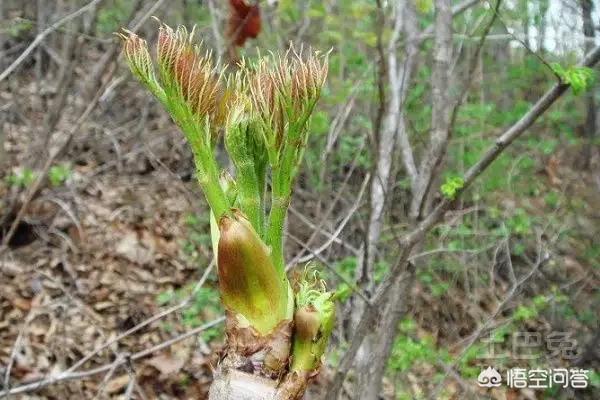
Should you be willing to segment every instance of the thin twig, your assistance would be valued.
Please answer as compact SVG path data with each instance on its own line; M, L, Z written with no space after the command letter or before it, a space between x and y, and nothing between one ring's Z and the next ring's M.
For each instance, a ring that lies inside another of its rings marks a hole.
M76 122L70 130L65 140L50 156L46 161L38 177L28 191L22 205L0 245L0 256L8 249L8 245L25 214L29 205L33 200L46 181L48 173L55 160L68 150L72 140L75 135L97 105L105 88L109 85L110 79L106 79L106 82L102 85ZM58 21L40 34L28 48L23 53L20 58L34 45L40 36L52 32L51 27L55 29L65 23L79 15L95 5L99 0L94 0L82 8ZM131 31L136 32L151 15L157 9L161 6L164 0L157 0L132 28ZM9 75L12 64L0 77L1 82L4 74ZM113 68L110 75L114 73L115 69ZM45 36L38 40L38 43L42 40ZM33 50L34 46L29 52Z
M311 249L301 240L295 236L288 233L287 236L295 242L300 245L310 253L316 258L341 280L355 293L365 301L366 303L370 304L370 301L367 295L361 290L357 287L355 283L350 281L339 272L337 268L333 267L322 255L316 253Z
M531 109L501 135L497 139L495 143L467 172L463 178L465 186L457 192L457 197L462 195L467 187L472 184L511 143L518 138L569 88L568 84L558 83L545 93ZM390 291L401 277L401 273L406 267L407 261L414 246L441 220L445 213L452 207L455 199L444 198L436 208L420 223L410 232L401 239L402 251L396 263L388 275L378 287L372 299L373 304L384 304ZM366 308L356 329L350 345L339 365L325 398L329 400L336 400L346 377L352 366L360 345L377 317L380 306ZM600 45L589 52L579 65L590 67L595 65L600 59Z
M60 373L42 380L19 386L12 389L0 392L0 396L16 394L34 391L53 384L69 380L84 379L108 371L115 366L121 366L128 361L128 359L122 359L118 358L111 363L107 364L91 369L85 371L68 373L67 371ZM222 316L212 321L152 347L133 354L129 360L136 361L156 352L164 349L176 343L196 335L206 330L223 323L226 317Z
M347 249L355 255L358 255L359 250L347 243L343 240L335 236L327 230L323 228L316 225L312 222L298 210L291 206L290 205L289 211L299 219L303 223L315 231L328 238L333 239L336 244L338 244Z
M319 223L309 238L306 242L306 246L311 246L314 240L318 235L317 230L322 228L335 209L340 199L341 199L358 164L358 158L362 153L365 146L365 141L362 141L358 149L357 149L351 165L340 186L337 190L336 196L332 199L328 208L324 214L320 216ZM300 258L304 257L304 251L295 256L289 264L293 265L299 262Z
M360 207L365 190L370 179L370 174L367 174L364 179L358 194L354 203L346 215L336 229L330 238L326 241L319 247L313 251L313 253L297 259L296 263L301 263L309 261L314 258L313 254L318 255L331 246L331 245L335 240L341 233L350 219L355 214L356 210Z
M70 373L75 371L103 350L109 347L135 332L172 313L186 307L195 296L198 290L204 285L214 266L214 260L206 269L189 296L179 304L169 308L149 318L101 345L89 353L80 360L64 372Z
M489 0L486 1L497 17L499 21L507 32L507 34L511 36L513 40L517 41L520 44L531 54L539 60L543 65L547 67L550 72L557 78L558 82L562 81L561 77L543 57L532 49L526 42L515 35L509 28L506 24L497 7L493 7L489 2Z
M35 317L37 313L34 312L35 308L31 308L27 315L27 316L20 329L17 337L13 345L8 364L6 368L4 379L3 388L10 388L10 378L11 372L16 356L20 349L23 337L31 322Z
M550 255L540 246L538 250L537 262L533 266L527 274L517 281L514 281L512 286L508 293L492 313L480 327L467 338L467 343L451 364L448 365L448 369L430 396L430 399L437 399L440 391L443 387L451 369L452 372L457 364L464 358L468 351L473 345L489 328L492 323L509 302L514 298L520 288L544 265L550 260ZM514 276L514 271L512 267L512 261L508 253L508 264L511 271L511 275Z
M29 206L47 179L48 172L56 159L64 153L68 148L74 136L79 130L79 129L87 119L98 103L100 97L105 84L96 94L94 98L88 105L84 111L70 130L67 137L59 147L51 153L49 157L46 161L36 180L27 192L25 199L10 227L0 244L0 256L8 249L8 245L25 215Z
M7 78L37 47L48 35L66 23L91 9L102 0L92 0L86 5L70 14L67 15L60 19L38 34L32 42L11 65L4 70L0 75L0 82Z

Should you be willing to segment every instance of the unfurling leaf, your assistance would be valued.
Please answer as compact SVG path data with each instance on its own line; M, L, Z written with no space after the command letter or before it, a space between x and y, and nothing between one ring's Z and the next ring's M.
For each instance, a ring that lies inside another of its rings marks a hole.
M552 63L551 66L555 74L559 77L561 81L571 86L574 94L577 95L585 91L593 82L595 78L595 74L593 69L586 67L576 66L572 66L565 68L561 65L557 63Z
M287 319L288 309L288 284L287 279L281 279L274 266L267 247L262 241L248 220L238 210L233 210L232 216L223 216L219 222L220 237L218 247L218 265L219 285L223 302L230 311L245 318L253 328L262 334L267 334L282 321Z

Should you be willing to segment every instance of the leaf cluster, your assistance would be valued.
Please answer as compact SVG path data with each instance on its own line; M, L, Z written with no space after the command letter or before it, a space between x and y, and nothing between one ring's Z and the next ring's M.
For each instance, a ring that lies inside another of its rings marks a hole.
M561 80L563 82L571 86L574 94L578 95L587 90L587 89L593 82L595 78L594 72L591 68L578 66L570 66L566 68L558 63L552 63L551 66L554 72Z
M273 260L279 272L283 271L283 226L293 187L307 143L311 116L327 76L327 59L317 53L297 51L292 48L282 55L272 54L260 57L256 63L242 62L236 72L225 77L225 69L215 67L210 52L205 52L193 41L194 31L188 32L183 26L176 29L161 24L154 62L145 40L131 32L125 31L120 35L124 41L124 54L132 72L164 106L185 135L193 151L198 179L217 222L233 208L240 209L263 241L271 247ZM226 149L235 168L235 179L230 178L233 195L227 195L220 182L222 173L215 156L215 147L223 132ZM270 199L265 197L270 192Z

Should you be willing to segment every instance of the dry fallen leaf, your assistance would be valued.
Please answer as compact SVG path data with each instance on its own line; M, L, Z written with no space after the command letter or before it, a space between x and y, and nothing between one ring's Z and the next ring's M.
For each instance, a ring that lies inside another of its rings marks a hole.
M124 374L109 381L106 386L105 391L110 394L113 394L118 392L125 388L128 383L129 383L130 377L128 374Z
M18 308L22 310L27 311L31 309L32 301L29 299L27 299L19 297L16 297L12 299L12 301L13 305Z
M115 252L132 262L142 265L150 263L154 258L154 251L144 246L135 232L127 232L116 246Z
M159 355L147 361L146 363L157 369L162 375L167 375L178 372L182 368L184 364L184 360L170 355Z

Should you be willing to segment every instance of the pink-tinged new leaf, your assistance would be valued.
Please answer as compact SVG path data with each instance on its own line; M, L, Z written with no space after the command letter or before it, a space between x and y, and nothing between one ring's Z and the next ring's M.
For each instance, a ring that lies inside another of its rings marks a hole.
M269 143L279 149L287 139L285 130L295 125L297 133L307 133L302 132L315 104L319 97L326 78L328 69L326 59L315 54L310 53L304 58L291 49L283 56L278 57L272 56L266 57L261 60L251 79L250 86L254 107L266 126ZM302 143L301 138L295 137L290 139Z
M175 30L163 24L159 30L157 49L157 57L161 72L161 77L163 81L168 83L187 105L195 115L202 119L207 117L218 125L222 125L225 115L224 108L226 99L219 74L212 64L210 53L201 55L198 46L193 44L193 32L188 32L184 27L180 27Z
M153 94L160 98L164 95L163 91L156 79L152 61L146 41L134 33L123 29L123 32L117 35L124 41L123 53L131 70L135 76L151 90Z

